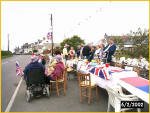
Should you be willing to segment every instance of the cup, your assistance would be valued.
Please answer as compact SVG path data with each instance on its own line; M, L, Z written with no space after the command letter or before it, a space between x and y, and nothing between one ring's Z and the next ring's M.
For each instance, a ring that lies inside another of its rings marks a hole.
M109 63L106 63L105 66L108 67L109 67Z

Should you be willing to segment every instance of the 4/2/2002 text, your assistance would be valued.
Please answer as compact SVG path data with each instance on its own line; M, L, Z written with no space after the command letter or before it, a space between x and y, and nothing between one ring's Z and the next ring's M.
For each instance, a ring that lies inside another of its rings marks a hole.
M121 101L121 108L144 108L144 101Z

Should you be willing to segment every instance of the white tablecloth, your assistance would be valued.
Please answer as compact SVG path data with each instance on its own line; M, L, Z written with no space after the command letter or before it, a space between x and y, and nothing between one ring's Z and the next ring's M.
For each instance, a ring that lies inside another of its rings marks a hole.
M116 85L117 85L119 79L120 81L120 78L133 77L134 77L138 76L136 72L132 71L124 71L126 72L122 71L124 72L116 72L112 73L112 76L110 80L106 80L102 78L100 78L100 77L95 75L91 73L90 72L91 76L91 81L96 83L99 87L105 88L106 86L113 87ZM80 66L80 67L79 71L83 73L90 73L85 69L88 67L84 66ZM112 67L108 68L111 70L112 69L119 69L121 68Z
M120 72L115 72L111 73L112 75L111 79L110 80L106 80L95 75L91 73L90 72L91 77L91 81L96 83L99 87L106 89L106 87L108 87L112 88L119 84L120 85L130 92L143 100L148 103L149 103L149 94L144 92L145 91L143 91L132 86L131 85L124 82L120 80L120 78L135 77L139 76L138 75L136 72L132 71L124 71ZM79 71L83 73L90 73L86 70L87 68L87 67L83 61L81 61L79 62L78 63L77 67L78 71ZM110 66L109 69L112 70L122 70L121 68L115 67Z

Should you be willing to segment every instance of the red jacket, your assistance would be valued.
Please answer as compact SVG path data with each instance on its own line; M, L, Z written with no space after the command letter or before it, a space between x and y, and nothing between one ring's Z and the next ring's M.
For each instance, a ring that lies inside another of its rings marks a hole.
M63 63L62 62L58 62L60 63L57 63L54 69L54 70L50 75L50 77L54 80L56 80L56 75L58 77L62 75L62 73L65 68Z

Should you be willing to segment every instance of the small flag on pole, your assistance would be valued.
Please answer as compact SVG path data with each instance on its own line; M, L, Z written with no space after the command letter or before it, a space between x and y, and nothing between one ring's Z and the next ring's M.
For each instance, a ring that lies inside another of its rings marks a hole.
M50 33L52 32L48 32L47 34L47 38L48 40L51 39L52 34Z
M18 62L16 60L16 76L21 76L22 78L23 74L21 70L21 67L20 67Z

